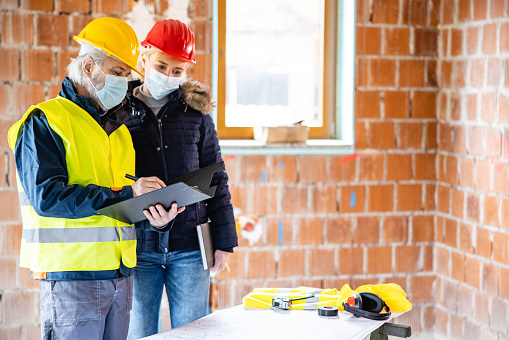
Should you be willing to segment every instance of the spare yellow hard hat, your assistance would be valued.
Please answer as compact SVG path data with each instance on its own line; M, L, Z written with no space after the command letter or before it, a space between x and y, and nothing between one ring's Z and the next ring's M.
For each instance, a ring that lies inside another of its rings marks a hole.
M136 35L133 29L125 22L119 19L110 17L102 17L92 21L83 28L79 35L73 37L76 42L81 43L87 43L107 52L108 56L112 55L125 63L142 76L144 75L136 69L139 53L139 43Z

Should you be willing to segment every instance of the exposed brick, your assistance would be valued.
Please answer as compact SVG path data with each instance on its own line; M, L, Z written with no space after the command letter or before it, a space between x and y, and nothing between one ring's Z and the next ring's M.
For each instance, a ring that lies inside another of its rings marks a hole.
M437 123L435 122L427 122L429 123L425 123L426 131L425 149L436 149L437 147Z
M466 252L471 253L473 253L472 236L472 226L471 226L467 224L460 223L459 228L459 249Z
M211 85L212 81L212 67L213 69L212 60L212 54L196 54L196 63L193 69L193 78L199 81L204 84Z
M336 186L332 185L328 185L324 186L316 186L313 190L313 211L316 213L334 213L338 211L338 206L337 193L338 191Z
M2 320L5 325L30 325L38 322L39 314L39 307L37 306L39 302L38 297L38 293L23 292L23 293L12 292L2 295Z
M0 205L2 208L0 212L0 221L19 221L20 217L19 208L19 203L18 194L17 190L11 190L5 190L1 191L0 200Z
M409 16L409 24L414 25L426 25L427 21L427 9L428 1L426 0L415 0L410 3L412 4L411 5L410 10L408 14Z
M89 4L91 4L87 1L75 0L59 0L61 1L57 1L57 11L60 12L70 13L75 12L88 13L90 12L90 8Z
M343 248L339 249L339 274L344 275L348 275L359 274L363 273L363 249L359 247L353 248Z
M36 30L37 38L37 44L40 46L59 46L64 47L69 45L69 17L63 15L39 14L37 17L37 25L38 29Z
M71 58L76 58L78 54L79 51L67 50L62 50L64 51L59 51L57 54L57 76L59 81L63 81L63 80L67 75L67 67L71 61Z
M373 8L372 19L373 23L390 23L394 24L397 23L398 18L399 4L399 0L373 0Z
M416 91L414 94L413 106L412 111L412 116L415 118L436 118L436 92L422 92Z
M490 189L490 183L492 171L489 161L476 159L475 161L476 175L475 184L475 188L481 190L485 191L489 191Z
M459 0L458 5L458 21L462 22L469 21L471 18L471 11L470 0Z
M383 229L383 243L389 243L408 242L409 218L405 216L388 216L384 218Z
M493 180L493 192L500 194L507 195L509 191L509 184L508 171L509 169L507 164L499 162L494 162L493 169L494 167Z
M413 216L412 219L413 229L412 238L412 242L430 242L434 241L434 225L433 216L427 215L422 215L420 216Z
M453 63L450 61L441 61L441 72L440 83L439 85L444 88L448 88L451 87L452 81L452 75Z
M326 218L326 235L325 244L348 244L352 243L352 219L349 217L336 217L332 218Z
M374 122L370 124L369 144L371 148L378 149L390 149L394 148L394 123L390 122Z
M28 9L36 11L46 11L50 12L54 10L54 1L52 0L21 0L22 8Z
M424 210L428 211L431 210L435 210L435 196L436 188L435 184L426 184L425 187L424 208Z
M0 49L0 60L2 60L2 68L0 68L0 80L7 81L14 81L19 80L19 54L18 50L10 49Z
M92 13L113 14L120 17L130 11L130 3L122 0L92 0Z
M486 54L495 54L497 51L497 31L496 24L488 24L484 26L483 27L482 53Z
M255 155L251 156L242 156L242 168L244 170L240 172L240 183L251 182L255 182L257 183L266 181L269 182L271 181L268 170L267 165L267 157L262 155Z
M357 218L357 223L356 227L353 231L353 239L352 243L357 244L366 244L379 243L380 217L366 216L361 216Z
M368 202L368 211L372 212L377 211L393 211L393 191L394 185L374 185L368 187L369 197Z
M453 188L452 191L451 212L454 217L461 218L461 219L465 216L463 215L464 209L464 204L465 200L464 199L465 195L463 191Z
M395 86L396 74L396 61L388 59L372 59L370 62L370 70L369 77L371 86Z
M438 196L437 205L437 209L441 212L448 214L450 211L450 201L451 193L450 188L440 185L438 187L438 191L437 198Z
M408 296L409 300L413 303L428 303L433 302L434 294L434 288L433 286L435 279L433 276L413 276L410 280L411 289Z
M490 325L494 330L502 333L503 334L508 334L507 314L508 306L507 302L497 299L493 299L492 302L490 317Z
M387 154L387 181L396 180L410 180L412 177L412 155L408 154Z
M294 223L293 218L267 218L265 223L266 225L266 244L274 246L281 244L278 242L282 241L282 245L289 245L293 243L292 236L292 232Z
M278 212L278 198L277 194L279 189L276 187L256 186L254 189L254 199L253 204L254 208L251 212L258 215L264 215Z
M244 212L249 212L251 208L250 207L251 200L250 197L251 190L250 189L249 191L247 187L236 187L230 184L229 188L231 195L232 205L237 208L241 209Z
M476 231L477 236L475 254L482 256L486 258L491 259L492 247L491 240L490 242L489 230L488 230L478 227Z
M466 257L465 266L465 283L475 288L480 288L480 267L481 263L479 259L474 258Z
M466 50L467 54L472 55L477 53L480 39L478 39L479 33L479 27L468 27L466 31Z
M307 211L307 188L299 187L291 187L287 186L282 189L281 206L282 204L282 213L302 213Z
M364 186L345 186L340 188L340 203L339 210L341 213L354 212L362 212L365 210L366 194L366 190Z
M415 54L418 56L437 56L437 46L438 32L436 29L416 28L415 31Z
M12 114L13 116L21 118L24 113L33 105L39 104L45 100L45 89L43 85L28 85L25 84L21 85L13 85L13 107Z
M311 218L302 218L296 219L296 224L293 228L295 235L295 244L300 245L318 245L323 243L323 219L319 217L315 217Z
M380 118L380 92L376 91L355 91L355 114L356 118Z
M452 252L451 261L451 278L460 282L464 282L465 280L465 256L456 252Z
M509 51L509 23L501 23L500 26L500 52L505 52Z
M486 224L497 227L499 226L499 218L498 211L500 203L498 197L488 196L484 196L484 224Z
M423 87L425 84L425 60L400 60L399 65L399 87Z
M414 178L417 180L432 180L436 179L435 165L436 159L435 154L415 154L415 174Z
M363 86L368 86L369 80L370 61L371 60L359 57L355 59L355 83L356 87Z
M484 86L485 70L486 64L486 60L484 59L472 59L470 62L470 76L471 74L470 82L471 86L476 88L480 88Z
M410 31L406 28L386 28L384 36L384 55L408 55L409 51Z
M304 155L300 157L300 177L299 182L304 183L313 183L322 182L326 178L327 168L327 157L320 155Z
M273 155L271 161L271 174L269 177L269 181L276 183L297 183L297 157L293 155Z
M249 252L248 277L249 279L260 278L274 278L276 274L276 265L273 251L253 251Z
M21 80L26 81L54 81L56 73L55 60L55 55L53 51L49 50L24 50L22 53L22 71Z
M326 276L337 275L337 270L334 263L335 251L332 249L310 249L309 267L310 276Z
M34 41L34 35L33 14L24 14L4 12L1 16L1 42L3 46L16 45L22 44L23 45L32 45ZM1 9L5 7L1 6Z
M481 290L491 296L498 296L498 286L499 274L500 268L496 265L491 263L483 262L482 265L482 281Z
M474 304L476 308L474 308L474 320L479 323L486 325L489 325L489 298L486 294L480 293L475 293L475 295L474 300L475 298ZM488 338L484 337L485 338L481 337L478 339L489 339L489 336Z
M420 247L418 246L399 246L395 248L395 272L404 272L408 273L415 272L419 271L419 267Z
M426 81L425 86L430 87L438 87L437 69L437 65L438 65L436 60L427 60L426 75L427 80Z
M212 51L212 36L213 28L212 21L208 20L198 19L199 20L194 20L190 26L190 28L193 32L195 34L196 50L211 53Z
M508 262L509 258L508 254L509 242L509 235L503 233L495 232L494 233L492 247L493 245L493 260L497 262L504 263L504 264Z
M473 16L474 20L482 20L487 18L487 2L483 1L473 1Z
M355 180L356 168L356 159L351 159L345 162L345 158L350 156L344 156L330 156L330 169L327 182L350 182Z
M367 251L367 274L386 273L390 273L392 270L392 266L391 261L387 260L392 258L392 247L370 247Z
M458 297L458 313L470 319L474 318L473 317L473 307L474 295L473 290L469 287L459 286L457 291Z
M367 140L366 123L360 122L355 122L355 145L356 149L366 149L367 147Z
M509 300L509 285L507 285L507 283L509 279L509 269L508 269L501 267L500 270L500 278L498 288L499 296L505 300Z
M284 249L280 251L280 257L278 269L278 277L290 277L294 276L301 277L305 272L305 266L306 262L305 255L306 255L305 251L299 249L293 250L288 249Z
M397 210L402 211L410 211L415 210L417 211L422 210L422 184L399 184L397 187Z
M450 219L445 219L444 232L444 243L452 247L457 247L457 234L458 222L454 220Z
M356 55L379 55L381 51L381 29L377 27L356 27Z
M442 19L441 24L445 25L448 24L452 24L454 20L455 6L455 2L449 1L440 1L440 4L438 4L441 8ZM440 8L436 10L440 13ZM438 17L441 14L437 14Z
M463 30L459 29L452 29L451 32L451 56L458 56L463 54Z
M501 227L507 230L509 230L509 201L508 199L502 198L501 200L502 205L501 212L502 210L501 222L502 220Z
M409 115L409 92L403 91L386 91L384 100L385 108L385 118L407 118Z
M70 35L75 36L77 36L85 26L93 20L94 20L94 17L86 15L74 15L71 17L72 23L72 31ZM74 47L79 47L80 45L72 39L70 44Z
M423 125L421 122L417 123L402 123L398 124L399 131L397 141L397 147L400 149L418 149L422 148L422 143Z
M475 222L479 222L480 220L480 200L478 196L474 194L467 194L467 218L471 221Z

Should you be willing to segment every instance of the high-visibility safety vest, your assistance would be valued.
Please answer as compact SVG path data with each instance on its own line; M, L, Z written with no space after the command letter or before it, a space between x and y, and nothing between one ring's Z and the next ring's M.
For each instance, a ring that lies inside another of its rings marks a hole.
M18 186L23 224L22 240L19 266L29 268L35 272L86 271L112 270L120 268L120 260L128 268L136 267L136 234L134 226L102 215L96 215L84 218L72 219L39 216L30 204L18 178ZM32 111L37 108L43 111L52 130L61 137L65 150L69 186L76 184L82 186L93 184L104 187L119 188L132 183L123 176L127 173L134 173L135 155L131 137L127 128L124 124L108 136L91 115L68 99L59 97L31 107L20 120L11 127L8 134L9 145L14 150L20 128Z
M343 285L339 293L336 288L330 289L314 289L305 287L292 289L288 288L256 288L244 297L242 302L245 307L254 308L270 309L272 306L272 301L274 297L285 297L298 300L292 301L290 308L292 310L315 310L320 306L335 306L340 310L344 310L342 303L355 293L366 292L370 292L379 295L392 310L398 312L407 311L412 309L412 305L406 298L406 294L402 288L398 285L393 283L381 284L359 286L356 290L352 290L348 284ZM299 299L308 295L313 294L314 296L304 299Z

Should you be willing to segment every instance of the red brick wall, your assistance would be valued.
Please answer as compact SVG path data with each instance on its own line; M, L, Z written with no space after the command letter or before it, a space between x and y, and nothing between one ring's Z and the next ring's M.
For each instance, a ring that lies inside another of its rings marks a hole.
M508 3L502 0L357 0L355 121L356 149L359 157L327 156L225 156L230 177L233 204L247 214L257 214L264 227L258 242L250 245L247 239L240 237L240 246L230 260L231 272L221 272L214 281L214 300L219 308L240 304L242 297L254 288L265 286L294 287L300 285L339 289L346 282L354 288L362 284L396 282L407 292L414 309L397 321L411 325L414 334L435 332L438 337L480 339L507 339L509 280L508 254L509 240L507 157L509 136L507 132L509 99L506 55L509 48ZM69 1L65 0L5 0L0 13L0 129L0 212L0 339L30 339L38 337L39 299L37 281L30 280L28 271L17 267L21 227L15 183L13 158L5 138L8 129L31 105L57 95L69 58L77 53L77 45L71 40L90 20L104 14L123 17L132 9L130 0ZM211 0L192 0L189 12L197 39L197 65L188 73L209 86L211 81ZM158 20L172 5L166 0L145 0Z
M433 265L435 212L437 127L436 102L438 91L437 75L439 1L406 1L357 1L355 124L357 158L338 156L230 156L227 165L234 205L244 212L259 215L265 232L256 244L250 245L246 239L240 237L240 245L230 263L231 272L222 272L216 282L219 309L241 303L242 297L254 288L263 286L294 287L301 285L340 289L346 282L354 288L362 284L395 282L401 285L413 303L413 310L397 320L412 326L413 333L431 332L434 324L435 276Z
M438 125L439 145L437 155L437 207L435 259L436 283L436 333L452 339L508 339L509 273L508 249L509 245L508 186L508 102L507 52L509 48L509 22L507 14L507 1L494 0L490 1L458 1L443 1L439 47L439 66Z
M39 316L39 286L38 281L30 279L30 271L18 266L21 235L21 220L16 185L14 159L6 138L9 127L20 118L31 105L52 98L59 93L61 80L66 76L66 67L71 58L77 55L79 47L72 39L72 35L77 35L85 25L93 19L102 16L113 16L124 18L131 10L131 0L95 0L91 1L73 0L2 0L0 4L0 153L0 339L40 339ZM197 65L189 70L189 74L209 86L211 82L211 3L206 0L191 0L188 15L192 19L191 24L197 35L196 53ZM151 0L144 3L152 9L154 19L161 19L164 13L172 13L170 0Z

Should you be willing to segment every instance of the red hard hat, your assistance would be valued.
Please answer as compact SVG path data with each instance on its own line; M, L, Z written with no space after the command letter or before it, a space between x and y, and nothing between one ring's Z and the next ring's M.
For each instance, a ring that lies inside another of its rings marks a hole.
M178 20L170 19L166 19L155 23L155 24L149 32L145 40L141 42L141 46L148 48L155 48L166 54L178 59L195 64L196 63L194 50L195 48L195 38L193 33L185 24Z

